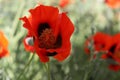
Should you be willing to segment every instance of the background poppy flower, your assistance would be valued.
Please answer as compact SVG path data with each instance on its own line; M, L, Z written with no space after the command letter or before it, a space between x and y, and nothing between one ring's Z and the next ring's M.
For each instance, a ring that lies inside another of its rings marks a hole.
M115 64L110 64L109 67L111 69L115 71L116 71L120 70L120 34L117 34L113 36L112 39L112 43L108 51L108 53L103 55L102 58L105 59L112 59L113 60Z
M111 36L108 35L100 32L98 32L91 37L85 42L85 50L88 54L90 51L88 47L90 43L91 40L93 40L93 44L94 50L98 52L101 51L107 51L109 48L111 44L110 45L111 41ZM92 46L92 45L91 44L91 46Z
M120 8L120 0L105 0L105 2L109 7L114 8Z
M58 60L58 61L62 61L62 60L66 59L66 58L70 53L71 48L70 37L72 34L74 30L74 27L72 23L68 17L67 17L65 13L63 13L59 14L58 8L53 7L49 6L46 6L40 5L35 8L30 10L30 16L28 18L26 17L21 18L24 22L23 26L27 29L30 35L28 36L31 37L33 37L33 42L34 42L33 46L32 46L28 44L24 47L28 47L30 48L26 48L31 51L31 48L36 51L36 52L40 58L41 61L43 62L47 62L49 61L49 57L52 56ZM27 39L28 37L24 38Z
M60 5L62 7L64 7L70 3L70 0L60 0L59 6Z
M89 38L90 39L89 41L88 39L86 42L86 47L88 47L88 46L90 43L90 41L91 40L94 40L93 41L93 46L95 50L95 51L99 52L100 51L106 51L106 53L104 54L102 54L101 58L104 59L106 59L109 64L109 69L116 71L120 70L120 34L119 33L115 35L112 37L106 34L99 32L96 33L96 34ZM88 53L90 53L90 52L89 48L84 48L86 49L84 50Z
M0 31L0 58L5 57L3 56L8 56L9 54L7 47L8 47L8 41L4 35L2 31Z

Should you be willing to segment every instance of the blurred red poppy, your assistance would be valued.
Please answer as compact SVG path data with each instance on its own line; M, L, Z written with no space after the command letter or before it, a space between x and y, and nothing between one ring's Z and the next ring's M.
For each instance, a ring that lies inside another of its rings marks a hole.
M114 8L120 8L120 0L105 0L105 2L109 7Z
M4 57L9 55L8 48L7 50L8 45L8 41L2 31L0 31L0 58Z
M70 0L60 0L59 5L62 7L64 7L70 3Z
M28 35L25 39L24 41L25 45L26 48L27 46L27 50L32 51L36 51L37 54L42 62L44 62L44 63L49 61L49 57L52 56L59 61L62 61L68 57L70 53L71 48L70 37L72 34L74 30L74 27L72 23L68 17L67 17L66 13L63 13L59 14L58 8L57 8L50 6L49 6L40 5L35 8L30 10L29 9L30 15L28 18L26 16L20 19L25 22L24 23L23 25L28 31ZM34 41L33 42L32 45L30 40Z
M90 51L89 47L91 43L92 39L93 40L93 44L94 50L98 52L101 51L107 51L109 48L111 44L110 45L111 41L111 36L108 35L101 32L98 32L92 36L87 39L89 40L86 40L85 45L85 51L88 53L90 53ZM92 45L91 46L92 48Z
M110 49L109 47L108 53L103 55L102 58L105 59L110 59L114 61L114 63L111 63L109 67L111 69L115 71L116 71L120 70L120 33L119 33L115 35L114 35L112 39L112 43Z

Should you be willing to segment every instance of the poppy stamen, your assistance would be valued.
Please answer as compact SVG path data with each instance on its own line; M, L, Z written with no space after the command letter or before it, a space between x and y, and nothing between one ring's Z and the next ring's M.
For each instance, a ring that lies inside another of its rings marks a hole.
M53 31L51 29L47 28L44 30L43 31L39 37L39 47L42 48L50 49L55 48L54 43L55 45L56 40L53 34Z
M46 28L50 29L50 25L47 23L41 23L40 25L39 23L38 34L39 35L43 34L42 33Z
M108 50L113 53L115 52L116 44L115 43L112 47L111 45L111 48Z

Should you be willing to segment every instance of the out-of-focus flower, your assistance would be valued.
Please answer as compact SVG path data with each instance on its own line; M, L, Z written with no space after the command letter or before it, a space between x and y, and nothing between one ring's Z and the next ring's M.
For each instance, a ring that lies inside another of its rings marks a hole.
M44 62L44 63L49 61L49 57L51 56L58 60L58 61L62 61L67 58L70 54L71 47L70 38L74 30L74 27L72 23L68 17L67 17L66 13L63 13L59 14L59 9L51 6L48 6L40 5L35 8L30 10L29 9L30 15L28 18L26 16L20 19L25 22L24 23L23 26L28 30L28 34L24 41L26 49L30 51L35 51L39 57L42 62Z
M0 31L0 58L4 57L9 55L9 52L7 48L8 46L8 41L2 31Z
M120 33L119 33L115 35L114 35L112 39L112 43L110 49L109 47L108 53L103 55L103 58L106 59L110 59L114 61L114 65L112 62L109 66L109 68L115 71L116 71L120 70Z
M105 2L109 7L114 8L120 8L120 0L105 0Z
M120 65L116 64L111 64L110 66L109 64L109 69L116 71L120 70Z
M71 3L71 0L60 0L59 4L61 7L65 7L66 6L70 3Z
M90 51L89 47L92 47L93 45L94 49L95 52L103 51L107 51L109 48L111 44L110 45L111 41L111 36L108 35L101 32L98 32L92 36L87 39L89 40L86 40L85 45L85 50L89 55ZM93 42L92 46L91 44L90 46L92 40Z
M101 55L101 58L106 60L107 61L109 65L109 69L116 71L120 70L120 33L117 34L113 36L110 36L106 34L99 32L97 33L91 37L87 40L85 46L86 46L85 49L86 53L90 54L88 53L90 53L90 49L88 47L90 43L91 40L93 40L93 45L92 45L94 48L96 53L97 50L97 52L104 51L105 53Z

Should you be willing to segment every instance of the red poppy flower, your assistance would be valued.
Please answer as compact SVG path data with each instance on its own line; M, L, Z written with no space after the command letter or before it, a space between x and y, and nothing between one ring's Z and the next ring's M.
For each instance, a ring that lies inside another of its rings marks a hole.
M105 0L105 2L109 7L114 8L120 8L120 0Z
M90 53L89 47L91 40L93 40L93 44L94 50L98 52L101 51L107 51L110 46L111 40L111 36L108 35L100 32L98 32L92 36L87 40L86 39L85 46L85 51L88 53Z
M70 37L72 34L74 30L74 27L72 23L68 17L67 18L66 13L63 13L59 14L58 8L57 8L50 6L46 6L40 5L35 8L30 10L30 16L27 18L26 16L20 19L24 21L24 23L23 25L28 31L29 32L27 37L25 38L28 40L25 40L26 46L24 47L29 47L28 50L32 51L36 51L37 54L42 62L47 62L49 61L49 57L52 56L59 61L62 61L68 57L70 53L71 48ZM30 45L27 41L31 40L32 39L34 44Z
M8 41L4 35L2 31L0 31L0 58L5 57L3 56L8 56L9 54L7 47L8 47Z
M70 3L70 0L60 0L59 6L60 5L62 7L64 7Z
M120 34L117 34L113 36L112 41L111 47L109 49L107 54L104 54L102 58L107 60L108 59L112 59L113 60L115 64L110 64L109 68L115 71L116 71L120 70Z

